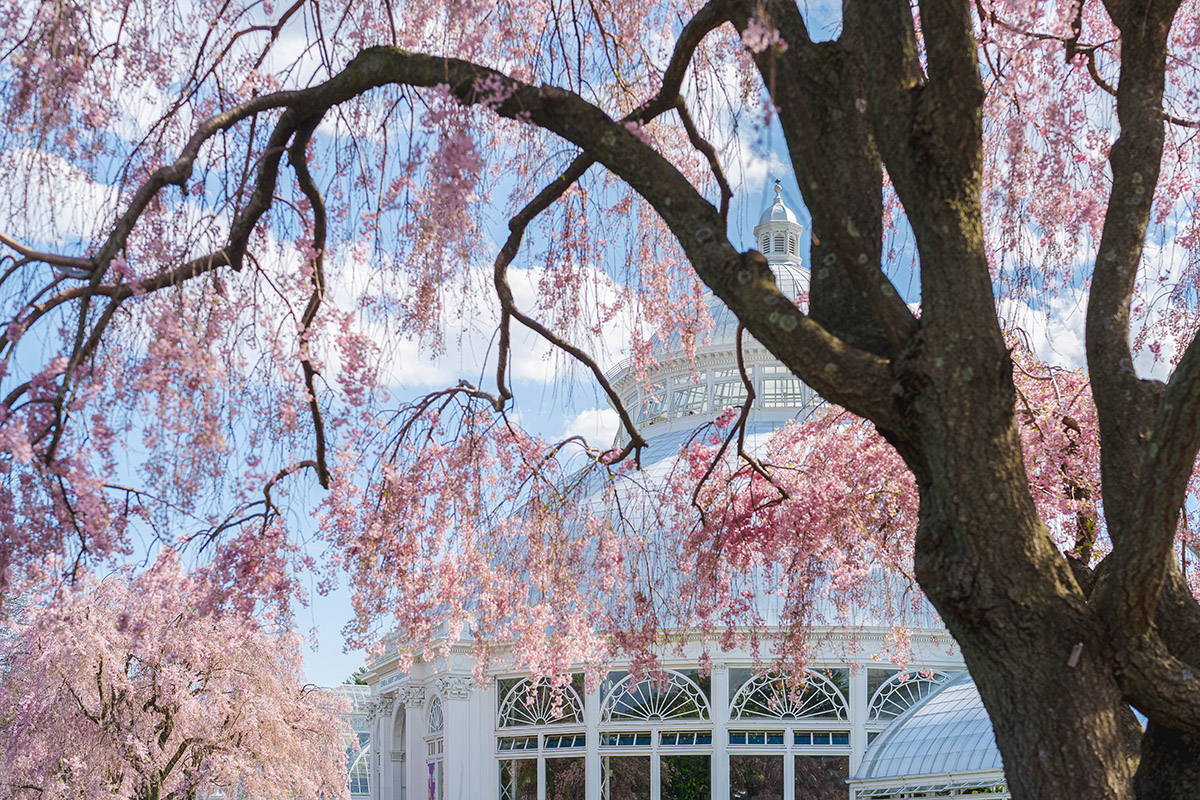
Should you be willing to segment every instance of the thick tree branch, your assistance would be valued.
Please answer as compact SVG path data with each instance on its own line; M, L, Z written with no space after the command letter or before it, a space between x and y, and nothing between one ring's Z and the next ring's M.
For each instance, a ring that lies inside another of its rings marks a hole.
M1135 497L1127 512L1129 519L1137 521L1136 529L1114 538L1113 597L1107 599L1116 605L1110 610L1122 636L1138 639L1149 631L1158 607L1158 596L1171 562L1180 513L1200 445L1200 344L1194 339L1181 360L1163 394L1147 440Z
M1171 654L1156 633L1150 632L1119 647L1116 655L1121 684L1134 705L1156 723L1178 730L1194 734L1200 733L1200 676L1194 667Z
M1103 584L1096 602L1116 637L1138 642L1148 633L1167 565L1182 500L1182 485L1190 474L1197 443L1184 426L1193 424L1197 410L1197 345L1190 346L1165 394L1159 383L1139 380L1133 367L1129 338L1131 304L1160 169L1164 138L1162 108L1168 35L1179 2L1113 2L1105 4L1121 31L1123 57L1116 106L1122 133L1110 151L1113 185L1092 280L1086 323L1087 355L1100 427L1105 511L1114 545L1113 578ZM1185 456L1189 460L1180 473L1178 461Z
M1125 535L1127 512L1134 500L1140 473L1144 443L1161 387L1139 380L1134 370L1129 340L1131 303L1160 168L1164 138L1162 107L1167 40L1171 20L1179 2L1106 3L1109 13L1122 30L1122 66L1116 106L1122 133L1108 155L1114 178L1094 270L1086 320L1087 359L1100 421L1104 499L1110 529L1117 542Z
M980 212L982 168L982 104L984 95L968 4L951 0L929 0L921 4L923 34L930 75L923 82L916 59L916 38L911 10L904 0L889 0L883 4L859 6L866 63L887 64L889 68L870 71L867 84L873 128L886 167L916 235L921 264L923 323L944 324L960 332L986 333L986 351L1002 347L984 250ZM986 357L982 350L971 355L978 362Z
M812 43L796 4L784 3L771 7L780 33L789 46L783 53L771 47L754 56L761 75L777 95L790 98L778 110L801 192L813 218L810 311L814 319L848 343L889 358L904 351L918 324L882 269L882 170L866 115L865 76L861 54L857 52L854 8L847 8L846 29L840 42ZM755 3L729 2L734 23L741 31L761 12Z
M22 244L0 232L0 243L21 255L25 262L36 262L43 263L73 271L68 273L69 277L89 276L95 267L94 263L87 259L37 251Z
M290 160L297 177L298 184L308 200L313 212L313 255L311 261L313 290L301 319L299 348L310 412L313 421L316 453L316 469L320 486L329 489L330 477L326 457L326 442L325 427L315 385L316 372L310 353L309 331L323 300L325 292L324 257L327 221L324 200L308 168L306 149L323 115L317 113L304 122L297 131L290 152Z
M821 394L859 414L896 429L903 425L891 402L892 377L886 360L847 345L797 309L778 289L761 255L741 256L728 241L720 215L670 163L621 124L575 94L558 88L528 86L493 70L455 59L431 57L388 46L364 49L337 76L309 89L265 95L202 123L174 164L160 169L137 192L95 260L99 264L82 302L98 289L102 270L125 240L152 198L165 186L186 181L200 146L213 134L254 113L286 105L260 164L256 190L247 208L231 228L232 251L224 255L235 269L241 264L246 239L270 201L281 155L300 122L372 89L393 84L423 87L446 85L463 104L494 103L496 94L476 89L484 81L498 82L509 96L493 109L501 116L528 121L571 141L628 183L657 210L680 243L700 277L740 317L747 320L750 333L796 371ZM76 366L92 352L116 306L112 302L85 341L78 342L71 362ZM714 26L721 15L712 12Z

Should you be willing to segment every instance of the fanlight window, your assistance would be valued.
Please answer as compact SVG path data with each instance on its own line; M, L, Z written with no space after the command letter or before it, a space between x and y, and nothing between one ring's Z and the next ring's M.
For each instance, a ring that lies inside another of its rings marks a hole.
M877 690L868 705L868 721L885 721L896 717L909 707L931 693L951 676L946 673L937 671L929 673L908 676L906 680L902 680L900 675L893 676Z
M731 719L763 718L770 719L809 719L848 720L848 706L845 696L835 683L827 677L819 673L806 671L804 687L797 691L790 691L785 678L774 674L759 674L745 683L731 701Z
M710 718L708 701L700 687L686 676L675 672L667 672L665 676L651 677L635 683L632 675L627 675L615 684L605 698L601 711L601 720L605 722L632 721L654 721Z
M534 687L528 679L521 679L508 693L502 701L499 711L499 727L539 725L554 723L567 724L582 723L584 719L583 703L575 689L570 684L556 689L543 682Z
M434 735L442 733L444 729L444 718L442 706L440 698L434 697L431 702L429 712L429 724L428 729L429 735Z

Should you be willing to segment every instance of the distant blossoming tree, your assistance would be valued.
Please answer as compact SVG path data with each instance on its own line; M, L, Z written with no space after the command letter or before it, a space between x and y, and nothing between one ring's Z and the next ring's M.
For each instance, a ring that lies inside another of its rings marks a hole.
M0 589L77 579L89 563L119 559L148 538L201 555L206 573L241 609L289 603L298 573L321 567L322 547L354 573L364 640L396 627L407 652L447 628L511 642L522 665L543 676L601 663L615 643L643 659L664 628L691 614L714 629L752 617L746 567L778 580L798 621L810 587L831 585L852 599L874 553L909 570L957 640L989 711L1014 797L1150 798L1200 795L1200 613L1181 546L1200 436L1200 226L1195 128L1200 127L1200 6L1167 0L844 0L837 20L819 19L796 0L383 0L199 0L11 2L0 8L0 305ZM767 460L737 448L741 415L682 455L669 495L627 515L591 502L619 483L635 483L648 442L601 368L600 341L626 319L632 370L653 382L656 336L692 351L708 324L706 286L785 367L848 414L786 432ZM618 411L625 445L584 447L587 470L562 468L563 443L540 441L517 425L515 339L522 330L575 361ZM729 206L750 155L778 132L812 221L808 306L783 296L761 253L739 243ZM387 400L393 369L443 351L445 325L477 314L465 303L480 283L492 294L490 375L402 405ZM1077 343L1089 383L1022 361L1003 324L1024 310L1043 319L1066 307L1087 317ZM526 265L537 289L522 302L513 275ZM684 607L662 587L695 587Z
M214 610L210 586L184 575L176 558L168 555L132 581L120 575L101 580L82 575L75 588L31 606L5 630L6 659L0 671L0 797L25 800L125 798L132 800L196 800L220 791L225 797L286 797L301 800L330 800L347 796L345 730L338 699L319 688L302 684L300 655L295 635L267 630L255 619Z

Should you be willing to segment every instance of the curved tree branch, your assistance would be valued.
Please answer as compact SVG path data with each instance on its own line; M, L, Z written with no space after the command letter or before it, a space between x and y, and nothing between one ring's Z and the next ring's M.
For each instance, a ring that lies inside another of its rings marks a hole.
M323 115L315 114L303 123L297 131L290 152L290 161L296 174L298 183L309 202L313 212L312 292L300 322L300 344L301 362L314 429L316 453L316 469L320 485L327 490L330 484L330 475L327 463L325 426L317 396L315 381L316 371L312 361L308 339L309 331L323 300L325 292L324 257L327 221L324 200L308 168L306 149Z

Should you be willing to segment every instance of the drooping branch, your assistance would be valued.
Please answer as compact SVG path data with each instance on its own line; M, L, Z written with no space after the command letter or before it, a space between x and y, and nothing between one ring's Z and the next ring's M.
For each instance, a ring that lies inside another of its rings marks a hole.
M186 181L200 147L214 134L257 112L286 106L261 158L255 193L231 229L230 246L221 256L236 269L241 266L246 242L259 217L271 203L281 154L303 120L385 84L430 87L444 85L464 104L495 103L496 94L478 89L485 80L502 88L508 98L493 107L500 116L531 122L574 143L625 181L653 206L674 234L702 280L741 317L748 320L748 330L823 395L864 416L898 429L902 424L891 403L892 378L886 360L848 345L803 313L780 292L761 255L740 255L728 240L719 213L669 161L608 115L576 94L554 87L532 87L495 71L463 60L433 57L389 47L363 49L337 76L308 89L263 95L203 122L174 164L161 168L137 191L95 259L98 266L81 300L81 320L87 320L86 304L99 287L104 268L127 239L141 214L161 188ZM112 302L87 337L82 329L71 360L75 368L93 351L116 307ZM768 314L754 313L752 309L770 309ZM720 17L713 11L713 27Z
M676 110L692 145L703 154L720 188L720 201L719 214L722 220L727 220L729 207L733 194L723 170L720 165L715 149L702 135L697 128L683 99L678 97L676 104Z
M308 336L325 294L324 262L327 222L324 200L308 168L306 150L313 134L320 122L322 115L317 114L305 121L297 131L290 152L290 159L302 192L309 201L313 214L313 232L311 268L313 289L301 319L300 330L300 344L301 362L314 430L316 454L316 469L320 485L328 490L330 483L330 475L327 463L325 427L317 395L315 383L316 371L312 360Z
M554 345L559 347L558 338L546 338L543 326L528 323L533 321L518 309L507 281L507 269L517 254L529 224L556 201L596 162L586 151L576 157L566 170L515 215L509 222L510 235L494 261L494 284L501 307L497 384L501 404L513 397L506 378L511 339L510 322L515 319ZM713 0L700 9L682 30L676 43L659 92L623 118L622 123L636 122L645 124L680 103L679 91L693 53L705 36L727 20L719 2ZM632 417L594 359L566 350L593 373L617 413L623 427L629 434L631 440L619 458L626 457L632 448L638 450L646 444L633 423ZM722 219L727 213L729 190L718 165L714 164L716 176L722 188Z
M716 454L710 460L708 467L694 487L691 498L691 505L700 515L703 524L706 520L706 513L698 498L704 487L722 461L733 440L737 439L736 453L739 459L747 464L751 470L763 478L778 491L779 496L769 504L773 505L789 498L788 493L770 473L758 458L745 449L745 438L747 425L756 395L754 384L746 368L743 343L744 324L739 323L735 336L738 373L746 395L740 407L737 418L731 426Z

